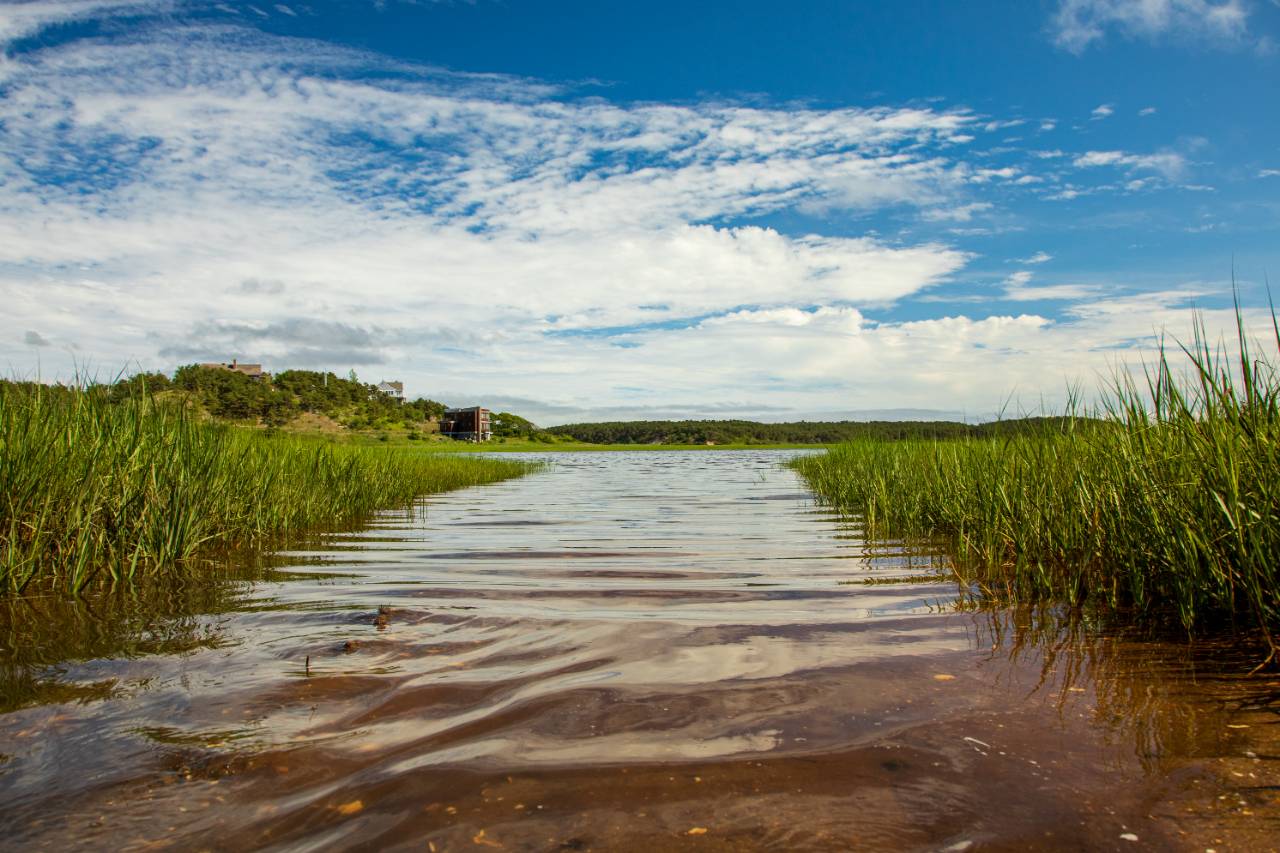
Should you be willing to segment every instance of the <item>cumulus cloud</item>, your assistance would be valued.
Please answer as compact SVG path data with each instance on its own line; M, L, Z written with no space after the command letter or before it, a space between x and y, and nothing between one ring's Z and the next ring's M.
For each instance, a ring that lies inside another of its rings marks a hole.
M367 365L415 356L444 361L467 343L443 327L492 329L490 348L515 338L646 322L660 303L667 318L696 318L738 306L828 302L887 304L940 282L967 263L966 253L937 243L889 244L875 238L794 234L729 221L790 209L844 211L943 204L977 171L940 153L975 120L966 112L907 108L821 110L753 108L724 103L626 106L563 97L538 82L404 66L353 52L224 26L130 29L128 33L16 54L0 114L8 135L0 151L0 282L11 299L11 323L38 324L128 361L244 356ZM335 322L380 333L354 341Z
M1069 52L1080 54L1092 45L1105 39L1109 32L1115 32L1129 38L1156 40L1170 37L1224 44L1240 44L1246 41L1248 12L1242 0L1061 0L1050 22L1050 31L1055 44Z
M868 318L947 283L974 261L972 253L924 235L991 215L1010 198L1041 192L1039 169L1108 167L1173 175L1181 162L1125 152L1002 152L982 152L974 139L994 118L959 110L906 107L823 109L722 102L615 104L538 81L420 67L323 44L265 35L241 24L130 20L130 26L11 52L1 68L6 92L0 106L0 291L5 299L0 356L32 359L23 330L40 329L39 341L75 341L99 363L168 370L185 361L240 359L285 367L372 368L407 381L414 394L509 395L514 388L560 412L678 405L689 411L935 408L944 400L996 406L1010 386L1097 365L1088 348L1144 338L1152 313L1123 317L957 316L891 324ZM144 13L148 4L100 3L0 6L5 35L29 36L60 17ZM860 224L864 215L886 213L919 228L883 236ZM1075 298L1049 284L1036 299ZM1009 282L1013 299L1032 288L1029 280Z
M384 360L380 347L389 342L379 328L360 327L341 322L299 318L287 318L276 322L203 322L195 324L181 342L171 342L160 350L161 355L183 361L226 361L229 353L254 352L258 358L273 358L275 363L303 367L338 363L356 365L381 364Z
M1097 378L1123 366L1141 370L1141 346L1154 347L1162 333L1190 337L1189 306L1196 293L1174 291L1102 298L1105 289L1091 285L1045 285L1040 293L1027 293L1027 300L1076 302L1059 321L1037 313L1004 313L981 316L956 315L900 322L876 322L855 308L836 306L801 309L740 310L681 329L652 329L631 336L644 360L612 363L608 381L639 389L639 398L658 404L702 394L704 399L727 399L734 389L750 388L752 397L793 412L813 411L815 398L826 399L828 408L870 409L892 401L896 406L935 409L944 401L963 401L984 411L994 410L1013 391L1018 405L1034 408L1042 400L1060 403L1068 381L1096 387ZM590 370L608 344L584 340L564 354L566 370ZM1204 312L1210 330L1229 330L1233 315L1228 309ZM541 397L569 407L588 405L588 396L566 391ZM1268 330L1266 311L1247 312L1246 323L1261 336ZM698 381L692 383L683 365L698 364Z
M1053 256L1044 251L1039 251L1029 257L1019 260L1019 263L1033 265L1044 263L1052 260Z
M1114 107L1109 104L1103 104L1098 106L1091 111L1091 120L1099 120L1107 118L1113 114L1114 114Z

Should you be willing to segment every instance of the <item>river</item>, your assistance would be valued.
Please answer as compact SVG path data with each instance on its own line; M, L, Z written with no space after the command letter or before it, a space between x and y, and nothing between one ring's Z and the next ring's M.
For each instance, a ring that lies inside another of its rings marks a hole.
M267 581L227 583L220 596L173 602L164 618L79 603L74 628L30 628L61 604L8 611L8 650L0 653L8 711L0 715L0 845L10 849L724 850L1267 849L1280 835L1277 681L1245 677L1253 650L1222 643L1187 644L1070 622L1053 613L966 606L939 557L892 542L866 542L859 527L816 504L784 462L792 450L533 454L550 466L526 478L433 497L411 513L387 513L363 531L320 537L312 548L282 554Z

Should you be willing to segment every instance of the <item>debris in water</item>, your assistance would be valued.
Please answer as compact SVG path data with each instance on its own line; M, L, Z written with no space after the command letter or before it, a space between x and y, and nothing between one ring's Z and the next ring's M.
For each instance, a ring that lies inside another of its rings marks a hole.
M697 835L703 835L707 833L707 828L703 827L693 827L685 833L692 836Z
M344 643L342 650L343 654L349 654L353 653L359 649L359 643L354 640L349 640Z
M475 844L488 847L499 848L503 847L502 844L486 837L486 832L482 829L472 839Z
M334 807L339 814L346 815L350 815L355 814L363 810L363 804L361 800L356 800Z
M1132 842L1136 842L1140 839L1136 834L1132 833L1122 833L1119 837L1123 840Z
M939 681L947 681L954 680L956 676L949 674L935 674L933 677L934 680Z

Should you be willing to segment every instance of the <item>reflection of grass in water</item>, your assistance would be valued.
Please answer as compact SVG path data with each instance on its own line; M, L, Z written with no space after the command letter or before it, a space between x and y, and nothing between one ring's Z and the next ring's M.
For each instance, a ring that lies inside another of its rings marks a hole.
M287 435L272 435L203 421L181 406L156 403L144 395L113 402L104 388L72 389L0 381L0 533L0 586L15 590L50 579L75 592L96 578L125 580L170 569L200 555L232 547L277 545L315 528L358 525L379 509L408 506L421 495L506 479L530 471L529 465L500 460L325 443Z
M871 586L954 582L956 579L954 575L936 573L938 574L920 574L892 577L870 577L857 580L841 581L841 585L864 585Z
M1047 422L1039 434L944 441L860 441L791 463L824 501L862 519L871 536L943 537L962 575L1002 601L1101 601L1156 622L1170 615L1188 629L1243 619L1268 632L1280 627L1280 363L1253 358L1241 328L1239 362L1229 363L1208 344L1200 326L1181 369L1163 352L1141 389L1125 374L1118 377L1092 417Z
M1238 635L1188 644L1184 634L1128 619L1108 608L1078 609L1045 605L1025 605L1012 609L991 607L970 599L958 605L973 612L977 647L990 649L988 661L1007 664L1010 675L1028 666L1038 674L1036 682L1023 688L1022 701L1036 694L1048 697L1064 715L1088 709L1095 723L1133 744L1134 753L1148 771L1160 770L1164 761L1240 753L1230 742L1241 735L1229 727L1234 712L1260 703L1274 705L1280 698L1273 681L1245 674L1267 646L1261 633L1242 638Z
M194 732L181 730L171 727L140 727L132 730L137 734L160 745L213 749L231 746L236 746L239 742L251 739L253 735L252 731L244 728L236 729L210 730Z
M117 695L121 688L112 678L83 684L67 681L61 664L100 659L126 659L159 654L176 654L217 646L223 641L218 628L218 615L234 610L250 587L254 575L208 572L197 580L162 577L115 590L96 591L74 598L55 593L0 597L0 713L35 704L95 700Z

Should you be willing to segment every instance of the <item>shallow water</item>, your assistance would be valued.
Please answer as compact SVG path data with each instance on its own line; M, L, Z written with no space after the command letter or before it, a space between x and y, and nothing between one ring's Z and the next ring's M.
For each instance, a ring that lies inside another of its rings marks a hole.
M306 574L274 582L232 583L166 600L171 619L121 615L117 605L82 603L69 621L53 600L8 613L0 733L0 845L28 848L572 850L601 849L1269 849L1280 836L1276 680L1242 677L1256 652L1227 642L1188 647L1124 632L1069 627L1045 613L965 610L953 582L918 579L939 570L938 559L889 543L866 543L857 528L816 505L776 450L546 455L554 464L531 477L431 498L423 513L389 514L371 527L283 557Z

